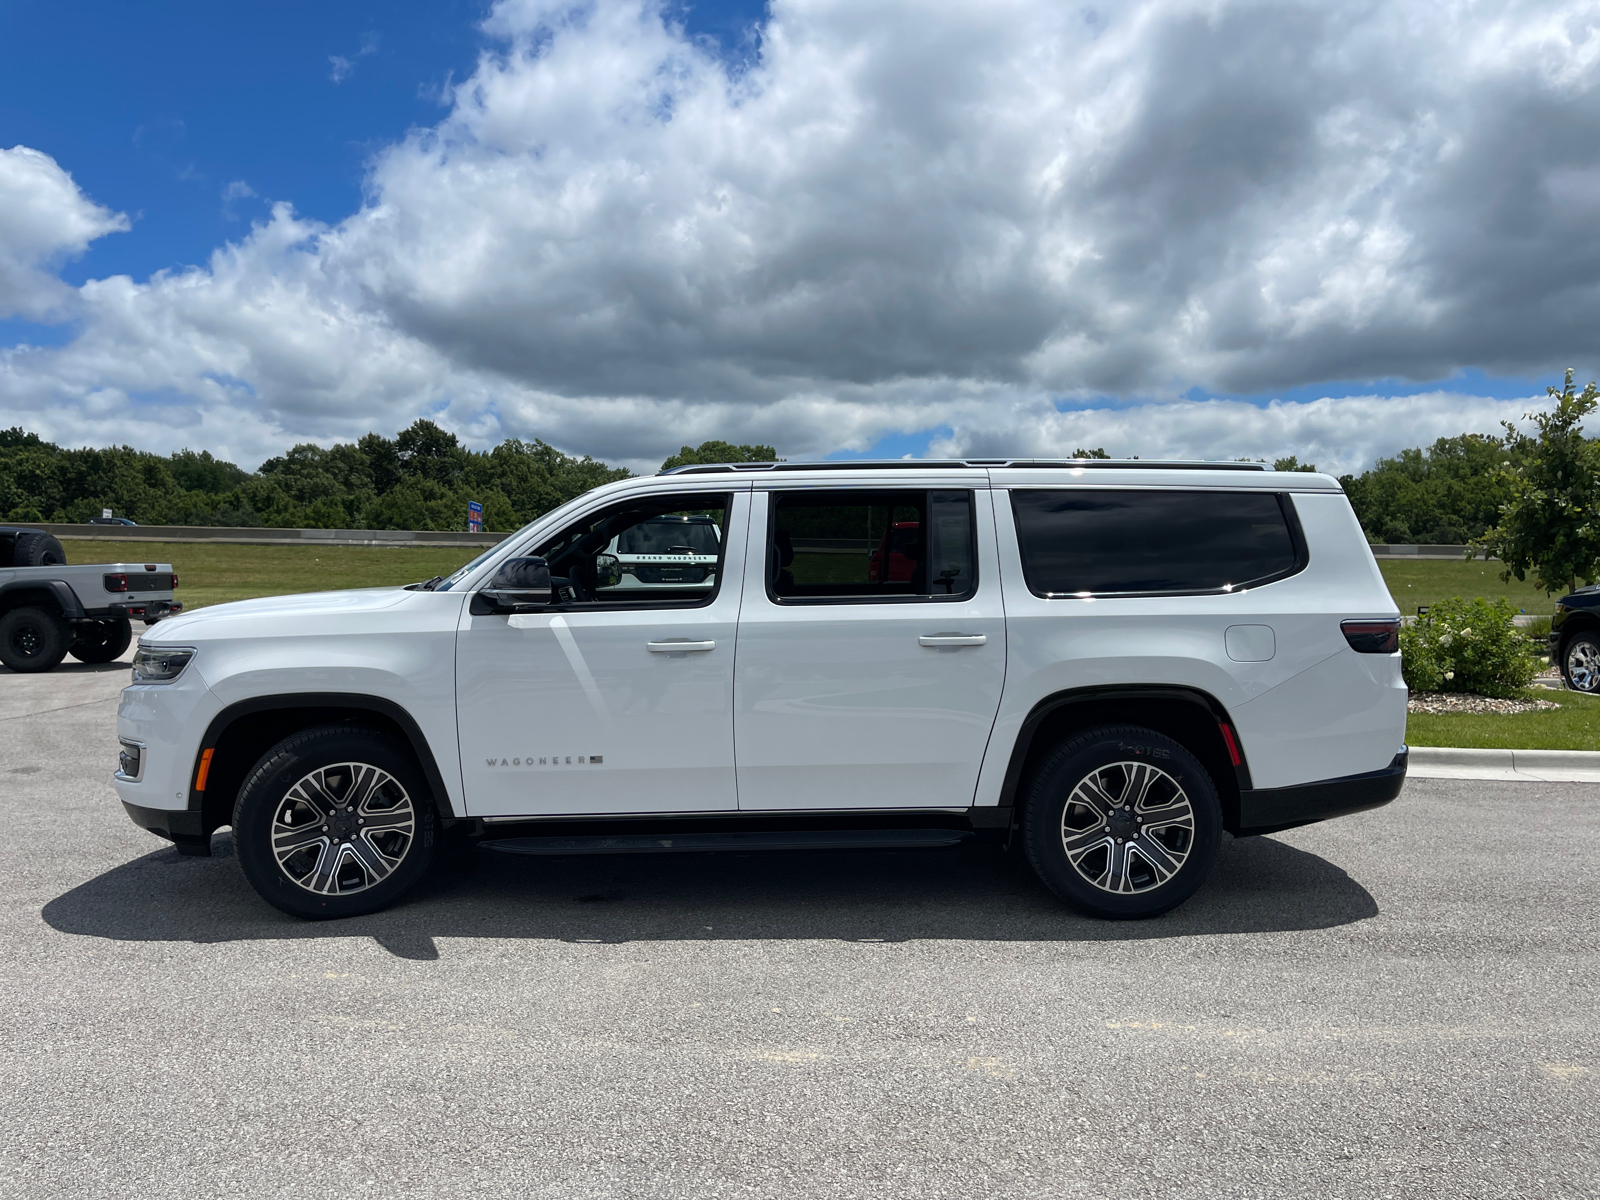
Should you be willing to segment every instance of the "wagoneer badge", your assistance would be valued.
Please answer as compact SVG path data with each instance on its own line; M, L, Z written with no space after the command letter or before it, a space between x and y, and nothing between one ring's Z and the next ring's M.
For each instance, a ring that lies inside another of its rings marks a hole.
M488 767L566 765L602 765L603 755L569 755L531 756L503 758L490 757L485 760Z

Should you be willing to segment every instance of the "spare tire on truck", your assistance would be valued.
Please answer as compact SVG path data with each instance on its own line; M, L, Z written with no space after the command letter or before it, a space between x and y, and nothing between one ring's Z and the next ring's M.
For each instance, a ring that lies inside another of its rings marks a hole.
M18 535L13 543L10 567L32 567L67 564L67 557L61 543L55 536L43 531L27 531Z

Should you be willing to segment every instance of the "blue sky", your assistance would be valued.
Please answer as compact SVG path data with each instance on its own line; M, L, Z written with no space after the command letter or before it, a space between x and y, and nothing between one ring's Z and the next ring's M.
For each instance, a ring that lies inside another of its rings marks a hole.
M328 0L282 0L269 6L242 3L0 0L0 146L26 145L50 154L97 200L135 218L130 233L101 239L60 273L70 283L118 273L142 279L158 269L203 263L221 242L238 239L274 198L288 200L305 216L333 224L360 207L368 157L413 126L434 124L447 112L445 85L468 76L488 41L476 27L490 6L483 0ZM763 4L724 0L674 9L687 28L736 60L749 52L748 30L762 19ZM224 198L235 182L256 193Z
M1155 1L1142 24L1032 0L1004 0L990 9L798 0L641 6L641 0L536 0L242 4L0 1L0 151L18 147L15 183L74 213L56 234L0 229L0 418L69 441L208 442L248 463L298 440L329 441L431 415L478 445L516 434L634 464L701 435L774 442L792 456L934 453L1046 453L1105 443L1114 453L1291 453L1354 465L1382 452L1516 415L1570 364L1592 373L1596 223L1600 110L1577 5L1505 3L1460 37L1511 27L1503 64L1479 52L1477 74L1446 71L1450 45L1406 42L1434 6L1415 0L1338 29L1291 5ZM1351 152L1322 132L1370 102L1371 138ZM1517 66L1534 52L1576 63L1554 93ZM1048 207L1035 198L1054 161L1080 164ZM1464 190L1456 174L1487 163L1511 182ZM575 219L573 195L611 188ZM653 132L629 106L648 92ZM769 14L781 23L780 46L762 43ZM134 284L125 295L95 283L123 274ZM467 266L462 246L503 247ZM699 249L676 249L688 221ZM1060 57L1034 73L1040 45Z

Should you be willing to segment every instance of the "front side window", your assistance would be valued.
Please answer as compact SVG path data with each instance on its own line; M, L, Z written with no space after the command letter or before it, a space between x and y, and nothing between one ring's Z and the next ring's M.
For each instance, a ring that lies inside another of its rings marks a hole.
M772 493L767 585L773 598L784 603L887 599L942 599L972 596L976 584L973 503L971 491L890 489L886 490L814 490Z
M1272 493L1206 490L1020 489L1011 493L1026 581L1032 593L1044 597L1137 594L1227 592L1279 579L1300 569L1304 561L1297 529L1283 499Z
M548 561L555 604L559 606L586 605L618 606L708 603L715 595L722 570L730 496L726 494L676 494L627 500L572 524L530 551Z

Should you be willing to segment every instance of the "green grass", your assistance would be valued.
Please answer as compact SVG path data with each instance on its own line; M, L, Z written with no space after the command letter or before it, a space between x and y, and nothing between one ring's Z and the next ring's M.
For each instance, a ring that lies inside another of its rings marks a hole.
M306 592L403 584L449 574L482 551L472 548L245 545L220 543L134 542L106 540L72 540L64 542L69 562L171 562L181 582L176 595L188 610L239 599Z
M1546 616L1553 613L1556 596L1548 596L1531 583L1503 582L1498 578L1502 566L1497 562L1454 560L1428 560L1382 559L1378 564L1402 615L1414 615L1418 606L1429 605L1453 596L1493 598L1504 597L1511 602L1513 609Z
M244 598L327 590L404 584L450 573L479 553L471 548L299 546L257 546L216 543L73 540L65 543L70 562L160 561L172 563L181 580L178 596L188 610ZM1530 695L1559 702L1560 710L1511 716L1414 714L1408 718L1407 739L1411 745L1497 748L1600 749L1600 697L1534 690ZM1477 562L1387 560L1379 564L1403 613L1453 595L1506 596L1530 613L1550 614L1552 601L1528 585L1503 584L1495 577L1496 565ZM857 576L862 568L854 556L817 556L809 566L820 577L840 581Z
M1523 696L1557 702L1560 709L1511 715L1450 714L1446 715L1410 714L1407 721L1407 743L1414 746L1476 748L1525 749L1600 750L1600 697L1568 692L1555 692L1530 689Z
M181 578L180 597L188 608L257 596L399 584L449 573L476 555L471 548L294 546L252 546L221 543L86 541L66 542L69 559L75 562L158 560L173 563ZM1379 565L1402 614L1455 595L1509 598L1514 606L1531 614L1550 615L1554 601L1529 584L1503 583L1497 578L1498 564L1447 560L1383 560ZM840 582L856 577L864 568L857 555L805 555L814 582Z

